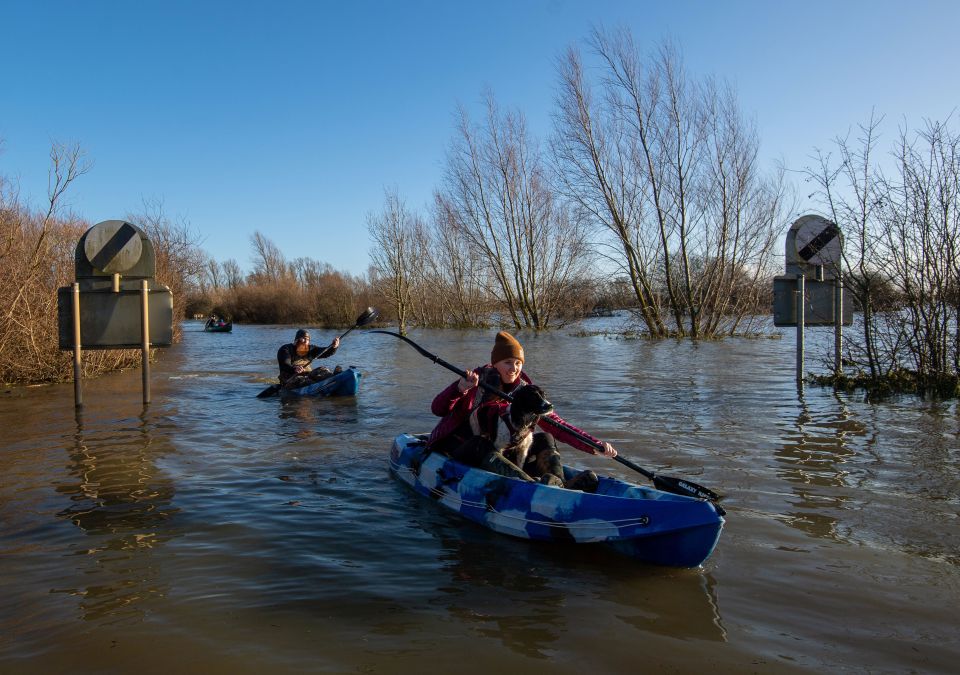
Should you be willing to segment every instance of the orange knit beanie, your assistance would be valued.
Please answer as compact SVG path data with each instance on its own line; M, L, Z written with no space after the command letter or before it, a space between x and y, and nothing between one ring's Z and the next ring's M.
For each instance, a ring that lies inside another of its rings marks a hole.
M495 364L503 359L514 358L524 361L524 352L522 347L518 341L511 335L503 330L497 333L494 346L491 353L491 364Z

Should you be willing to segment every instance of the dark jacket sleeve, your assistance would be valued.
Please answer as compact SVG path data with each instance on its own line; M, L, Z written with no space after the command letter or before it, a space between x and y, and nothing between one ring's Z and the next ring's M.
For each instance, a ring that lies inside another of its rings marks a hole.
M311 359L320 358L327 358L333 355L338 349L330 345L326 347L321 349L320 347L313 347L311 350ZM317 349L317 352L314 356L313 349Z
M278 362L281 375L290 375L294 374L294 369L291 358L292 354L292 344L285 344L278 349L277 356Z

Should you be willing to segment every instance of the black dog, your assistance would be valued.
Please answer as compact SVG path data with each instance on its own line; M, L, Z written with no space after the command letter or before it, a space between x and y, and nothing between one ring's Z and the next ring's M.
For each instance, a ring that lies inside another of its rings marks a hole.
M545 397L543 390L535 385L527 384L515 391L507 413L501 417L501 423L498 427L498 437L494 443L498 454L519 468L523 474L534 477L544 484L592 493L597 490L599 479L593 471L587 470L580 472L567 481L563 480L564 472L553 435L543 432L534 433L534 429L541 417L553 411L554 407Z
M518 467L523 468L533 442L534 430L541 416L552 412L554 407L545 397L542 389L536 385L528 384L517 388L512 397L512 401L498 426L497 438L493 441L495 448Z
M507 411L495 418L496 430L489 424L481 424L477 416L481 403L476 403L470 424L475 435L450 454L455 459L500 475L544 483L552 486L591 492L596 490L598 479L595 473L589 470L581 472L569 481L563 481L564 473L556 442L551 434L534 430L541 417L552 412L554 407L545 397L543 390L533 384L526 384L513 391Z

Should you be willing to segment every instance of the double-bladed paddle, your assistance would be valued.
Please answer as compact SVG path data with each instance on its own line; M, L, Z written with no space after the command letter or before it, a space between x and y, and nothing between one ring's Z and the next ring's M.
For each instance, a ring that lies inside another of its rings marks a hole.
M339 339L342 341L350 332L357 328L368 324L376 320L379 314L377 310L372 307L368 307L361 315L357 317L355 324L342 334ZM257 394L257 398L266 398L278 394L282 387L282 384L273 384Z
M613 459L640 473L653 482L657 489L679 495L703 499L712 502L719 515L725 515L725 511L717 503L721 496L705 487L685 479L660 475L643 468L618 454ZM408 338L395 332L380 330L374 330L370 332L390 335L405 341L427 358L466 379L468 373L424 349ZM575 436L603 454L604 447L593 439L566 424L549 417L543 417L550 425L560 428ZM511 395L496 388L481 380L478 385L491 393L509 401L513 400Z

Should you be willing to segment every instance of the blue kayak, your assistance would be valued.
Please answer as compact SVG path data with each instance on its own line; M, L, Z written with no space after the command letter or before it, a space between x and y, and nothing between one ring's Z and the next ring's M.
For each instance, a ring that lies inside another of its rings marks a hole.
M424 440L409 434L401 434L394 439L390 457L390 471L418 493L467 518L500 533L531 540L607 545L626 555L651 564L676 567L697 567L713 553L725 521L710 502L636 485L610 477L601 477L597 492L593 494L505 477L459 463L439 453L432 453L424 457Z
M361 373L354 368L350 367L330 377L300 388L292 389L284 389L280 391L281 396L316 397L335 396L352 396L358 392Z

